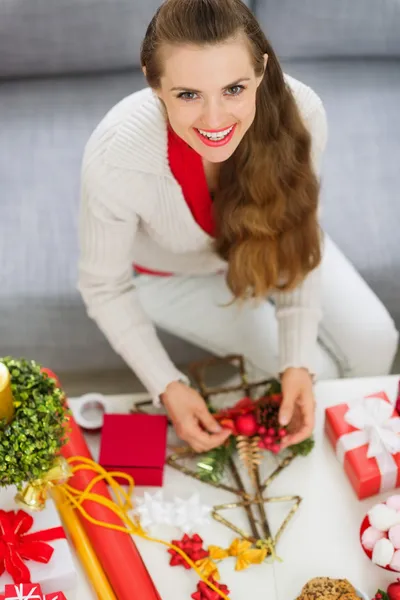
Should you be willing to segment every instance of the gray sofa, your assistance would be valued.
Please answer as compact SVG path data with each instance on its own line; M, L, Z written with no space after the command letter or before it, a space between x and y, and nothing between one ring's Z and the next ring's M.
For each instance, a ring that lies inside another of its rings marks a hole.
M76 287L78 251L77 236L80 166L83 148L93 128L111 106L126 95L146 85L138 67L140 40L159 0L0 0L0 355L8 354L30 356L61 372L122 367L122 362L86 314ZM288 72L313 87L325 103L331 130L323 170L323 224L387 306L400 327L400 258L398 229L400 221L399 167L400 163L400 2L394 0L258 0L251 4ZM163 333L162 338L175 361L182 364L202 353Z

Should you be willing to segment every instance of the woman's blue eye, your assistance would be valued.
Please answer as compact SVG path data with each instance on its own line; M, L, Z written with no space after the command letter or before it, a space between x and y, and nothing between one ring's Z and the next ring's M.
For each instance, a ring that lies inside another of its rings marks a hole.
M240 85L237 85L230 88L227 88L226 93L227 91L228 95L237 96L244 90L244 86Z
M194 100L197 95L195 92L183 92L178 94L178 98L180 98L184 100Z

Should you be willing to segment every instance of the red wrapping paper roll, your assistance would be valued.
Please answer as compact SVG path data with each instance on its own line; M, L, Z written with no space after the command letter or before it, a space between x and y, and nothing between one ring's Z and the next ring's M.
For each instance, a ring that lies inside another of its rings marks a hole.
M82 524L116 595L119 600L161 600L161 599L137 549L131 536L122 532L105 528L91 523L80 515ZM71 414L67 425L70 429L69 441L62 449L62 455L67 459L73 457L80 456L92 459L92 456L80 429ZM83 505L88 514L95 519L120 526L124 526L123 522L111 511L106 507L86 499ZM96 474L88 470L80 470L73 475L69 481L70 485L83 491L94 478ZM112 499L105 481L100 481L92 488L92 492L110 499ZM49 369L43 369L48 375L58 381L57 377Z

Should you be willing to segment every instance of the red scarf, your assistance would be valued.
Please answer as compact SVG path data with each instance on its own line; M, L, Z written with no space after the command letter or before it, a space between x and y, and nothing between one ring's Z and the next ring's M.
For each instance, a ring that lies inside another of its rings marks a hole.
M214 222L212 212L212 199L210 195L202 161L200 155L195 151L168 126L168 158L171 171L176 180L181 187L186 202L197 224L210 236L214 236ZM167 273L149 270L135 265L136 272L164 276L172 275L171 273Z

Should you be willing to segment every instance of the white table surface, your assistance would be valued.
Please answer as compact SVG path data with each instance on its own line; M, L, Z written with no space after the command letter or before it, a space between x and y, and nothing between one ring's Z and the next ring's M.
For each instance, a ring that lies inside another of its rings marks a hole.
M359 502L323 431L325 407L344 402L349 403L367 394L385 390L391 399L395 400L399 376L318 382L316 386L317 408L317 423L315 431L316 447L309 457L297 459L281 473L269 489L269 496L300 495L303 499L300 508L283 535L277 549L284 562L251 567L245 572L235 572L232 558L220 563L221 580L231 588L230 600L246 600L250 590L264 590L268 600L294 600L305 582L312 577L323 576L347 578L371 599L378 587L385 587L396 578L396 574L387 572L374 565L366 558L359 544L359 530L362 519L371 506L388 497L390 492ZM198 579L194 572L170 567L165 547L142 540L135 539L146 565L163 600L188 600L195 590ZM185 499L197 490L205 504L215 505L230 501L235 497L228 492L211 488L166 466L164 494L168 500L177 495ZM227 547L236 535L218 523L214 522L199 531L206 543ZM107 396L107 412L127 412L140 395ZM86 581L85 576L77 560L79 581L76 598L80 600L95 600L96 596ZM266 510L273 530L281 522L289 506L276 503ZM158 529L155 533L167 540L180 538L182 534L174 528ZM87 435L88 442L94 458L98 457L99 435ZM228 517L247 528L243 511L231 511ZM141 496L146 490L154 493L156 488L138 488L135 493ZM79 399L70 399L72 412L76 410Z

